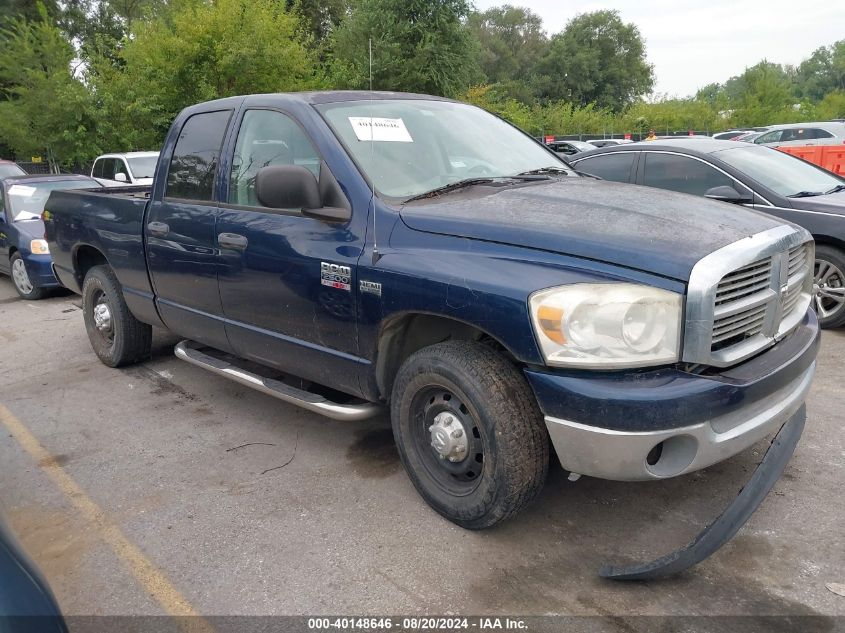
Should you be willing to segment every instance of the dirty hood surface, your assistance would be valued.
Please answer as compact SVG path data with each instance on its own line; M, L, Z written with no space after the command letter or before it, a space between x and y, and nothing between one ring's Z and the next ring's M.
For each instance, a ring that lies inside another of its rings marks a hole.
M506 188L481 186L405 205L400 212L403 221L412 229L514 245L591 259L636 269L687 282L693 266L704 256L728 244L762 231L788 223L739 206L653 188L573 177Z

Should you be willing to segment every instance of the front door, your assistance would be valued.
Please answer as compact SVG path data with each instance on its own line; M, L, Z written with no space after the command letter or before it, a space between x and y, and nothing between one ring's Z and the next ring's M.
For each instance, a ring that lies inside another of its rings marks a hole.
M219 289L230 342L238 355L317 382L328 382L358 390L357 373L353 369L358 350L357 337L355 268L363 243L363 235L355 231L353 223L337 224L303 216L298 209L282 210L263 207L255 196L255 180L258 169L271 165L301 165L321 179L321 158L303 129L287 114L271 109L247 109L243 114L234 149L226 203L221 205L216 228L222 263L219 274ZM332 379L327 381L327 372L332 372Z
M222 310L217 285L217 268L219 261L216 245L215 227L218 211L214 196L214 187L222 144L232 110L196 113L185 121L175 146L166 179L166 190L157 194L148 212L145 229L149 269L160 315L165 324L174 332L220 349L229 349L222 317Z

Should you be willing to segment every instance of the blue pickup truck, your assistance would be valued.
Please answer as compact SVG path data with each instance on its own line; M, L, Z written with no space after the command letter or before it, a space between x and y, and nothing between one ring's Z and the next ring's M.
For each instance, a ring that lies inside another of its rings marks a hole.
M573 481L579 474L618 480L653 480L681 475L723 460L776 433L778 438L751 483L727 514L685 560L699 559L738 530L780 474L804 426L804 402L815 368L819 329L810 305L814 244L806 230L772 217L692 196L601 181L577 174L549 150L499 118L469 105L430 96L367 91L237 96L189 107L176 118L164 144L151 188L54 192L45 210L46 235L59 282L83 296L84 320L95 353L113 368L146 359L153 325L184 337L174 351L179 358L283 400L334 418L355 421L389 411L399 455L415 487L432 508L461 527L483 529L514 515L537 496L546 478L552 447Z

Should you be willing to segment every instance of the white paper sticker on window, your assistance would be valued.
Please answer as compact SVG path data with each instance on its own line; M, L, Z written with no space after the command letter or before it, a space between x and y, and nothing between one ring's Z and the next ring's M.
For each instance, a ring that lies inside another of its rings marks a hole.
M413 141L402 119L383 118L371 117L348 117L351 124L359 141L413 142Z
M26 186L22 185L13 185L8 189L8 194L11 195L25 197L31 197L36 191L35 187Z

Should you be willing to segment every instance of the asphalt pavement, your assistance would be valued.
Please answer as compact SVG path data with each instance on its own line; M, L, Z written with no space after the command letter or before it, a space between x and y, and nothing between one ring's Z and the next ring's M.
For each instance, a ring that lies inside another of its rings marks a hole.
M0 509L48 580L66 614L341 614L800 615L845 615L845 599L827 587L845 585L845 448L842 415L845 410L845 331L824 332L816 379L808 403L809 421L796 453L767 500L732 542L702 564L673 579L649 583L617 583L596 575L602 563L650 559L686 543L729 503L753 471L768 445L764 442L726 462L694 474L662 482L618 483L586 478L571 483L556 464L540 500L517 518L489 531L471 532L454 526L425 506L402 470L386 416L364 423L336 422L283 403L178 360L172 354L175 338L157 331L152 360L123 370L102 366L89 347L78 297L66 293L36 302L19 301L8 279L0 276Z

